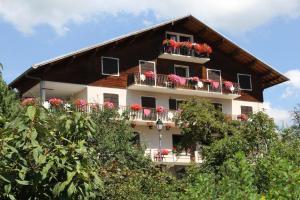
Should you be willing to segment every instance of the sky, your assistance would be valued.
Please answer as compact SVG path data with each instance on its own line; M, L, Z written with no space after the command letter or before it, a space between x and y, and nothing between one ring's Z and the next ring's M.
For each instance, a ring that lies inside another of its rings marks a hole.
M300 103L300 16L300 0L184 0L116 0L112 1L102 0L0 0L0 62L4 67L3 74L5 81L9 83L33 64L76 50L108 40L133 31L139 30L164 21L189 14L193 15L234 42L288 77L290 81L265 90L264 94L265 106L269 115L273 117L279 126L286 126L291 124L290 113L296 105Z

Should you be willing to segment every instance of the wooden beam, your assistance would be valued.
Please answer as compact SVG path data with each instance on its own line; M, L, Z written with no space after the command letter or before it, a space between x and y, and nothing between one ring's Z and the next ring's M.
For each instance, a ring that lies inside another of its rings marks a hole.
M266 84L274 81L279 78L280 78L280 76L276 76L274 77L270 77L266 79L263 79L263 83Z

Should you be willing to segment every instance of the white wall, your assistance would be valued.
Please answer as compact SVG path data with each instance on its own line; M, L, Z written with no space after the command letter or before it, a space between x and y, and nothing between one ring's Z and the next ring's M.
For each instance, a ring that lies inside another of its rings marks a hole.
M119 105L122 106L126 106L126 99L127 91L126 89L122 89L112 88L102 87L88 86L87 89L88 99L87 99L89 103L96 103L103 104L103 94L106 93L118 94L119 96Z
M159 135L158 131L155 126L151 129L150 129L146 126L138 126L134 128L139 134L140 132L140 137L141 143L145 145L149 150L149 148L154 149L158 149L159 145ZM180 130L178 128L174 127L173 127L169 130L165 130L165 127L162 131L162 148L172 150L173 146L172 135L175 134L180 134Z
M241 106L251 106L253 108L253 112L256 113L260 111L263 111L263 103L259 102L242 101L237 100L233 100L232 106L233 104L232 114L235 115L240 115L241 113Z

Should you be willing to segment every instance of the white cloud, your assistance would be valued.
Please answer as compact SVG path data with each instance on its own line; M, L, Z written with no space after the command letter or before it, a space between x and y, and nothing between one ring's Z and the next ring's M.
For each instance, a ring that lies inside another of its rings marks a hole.
M284 109L280 108L273 107L270 102L264 102L264 108L267 114L274 119L275 123L280 127L286 127L291 125L291 116L290 112Z
M285 98L293 96L298 96L300 92L300 70L298 69L293 69L295 70L291 70L285 73L285 77L286 76L291 80L287 82L284 84L287 86L282 96L282 98Z
M234 33L238 33L250 30L258 26L266 23L275 18L281 17L286 19L299 17L300 11L300 0L184 0L115 0L111 1L103 0L0 0L0 18L14 25L20 31L28 34L32 33L37 26L42 25L47 25L54 29L59 34L65 33L69 28L70 23L81 23L107 16L117 16L123 13L142 16L152 11L159 20L164 19L177 17L191 13L199 19L216 28Z

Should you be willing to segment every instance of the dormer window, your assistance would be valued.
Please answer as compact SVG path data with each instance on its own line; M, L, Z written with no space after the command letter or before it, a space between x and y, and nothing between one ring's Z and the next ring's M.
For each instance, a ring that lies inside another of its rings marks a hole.
M119 60L118 58L108 57L101 57L102 69L102 75L108 75L115 76L119 76Z
M194 42L193 37L193 35L184 34L180 33L170 32L166 32L166 38L169 39L176 40L174 41L181 42Z
M247 90L251 91L252 90L252 86L251 75L249 74L239 74L237 75L238 79L238 82L241 90Z

